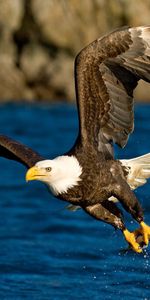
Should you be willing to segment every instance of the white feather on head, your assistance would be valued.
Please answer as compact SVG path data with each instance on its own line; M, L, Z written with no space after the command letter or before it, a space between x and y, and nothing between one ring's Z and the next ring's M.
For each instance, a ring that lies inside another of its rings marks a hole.
M35 166L42 169L51 168L51 171L47 173L47 176L41 177L40 180L46 183L54 195L56 195L67 192L68 189L78 184L78 183L81 179L80 180L80 176L82 173L82 168L79 163L76 157L74 156L69 156L65 155L63 156L59 156L52 160L45 160L38 162Z

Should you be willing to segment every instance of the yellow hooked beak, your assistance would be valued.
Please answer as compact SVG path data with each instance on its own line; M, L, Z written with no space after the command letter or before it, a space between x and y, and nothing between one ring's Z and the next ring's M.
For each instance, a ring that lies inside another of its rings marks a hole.
M40 180L41 178L42 177L46 175L44 171L44 170L41 169L35 166L32 167L27 171L26 176L26 180L27 182L33 180Z

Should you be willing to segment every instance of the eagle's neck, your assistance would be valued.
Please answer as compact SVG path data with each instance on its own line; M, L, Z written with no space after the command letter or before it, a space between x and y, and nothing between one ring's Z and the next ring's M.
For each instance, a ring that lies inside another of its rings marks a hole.
M46 183L51 191L54 195L58 195L64 193L65 193L71 188L77 185L80 180L81 180L80 176L82 173L82 168L79 163L76 157L74 156L69 156L65 155L63 156L59 156L52 160L52 164L51 181Z

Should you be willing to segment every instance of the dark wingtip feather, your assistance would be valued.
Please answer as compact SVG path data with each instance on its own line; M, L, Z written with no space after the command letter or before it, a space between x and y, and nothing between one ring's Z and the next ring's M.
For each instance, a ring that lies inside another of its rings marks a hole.
M4 135L0 135L0 156L12 160L19 162L27 167L32 167L35 163L44 159L41 155L34 151L30 148L25 145L10 138Z

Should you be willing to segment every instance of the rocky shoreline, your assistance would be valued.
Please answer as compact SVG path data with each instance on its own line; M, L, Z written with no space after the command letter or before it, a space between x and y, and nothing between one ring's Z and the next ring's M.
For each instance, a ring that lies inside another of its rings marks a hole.
M135 26L149 24L150 10L150 4L149 0L138 0L134 1L128 0L83 0L81 1L75 0L0 0L0 97L0 101L6 102L11 100L18 101L24 99L28 101L52 101L56 100L75 101L73 74L74 60L76 55L83 47L96 38L113 29L120 26L127 25ZM148 84L140 83L135 96L138 100L149 101L150 88Z

